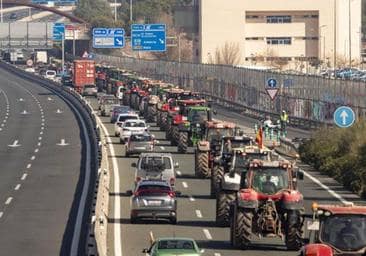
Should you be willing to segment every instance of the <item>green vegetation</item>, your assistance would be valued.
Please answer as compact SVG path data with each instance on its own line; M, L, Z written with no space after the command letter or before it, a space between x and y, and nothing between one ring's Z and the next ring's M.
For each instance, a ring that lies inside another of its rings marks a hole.
M345 186L361 196L366 197L366 121L360 121L350 128L344 129L336 128L319 130L312 139L301 146L299 151L302 160L321 172L334 178Z

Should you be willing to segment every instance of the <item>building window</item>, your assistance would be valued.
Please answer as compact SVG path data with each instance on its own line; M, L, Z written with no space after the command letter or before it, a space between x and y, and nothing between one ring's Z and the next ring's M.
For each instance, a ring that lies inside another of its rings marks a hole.
M267 23L291 23L291 16L268 16L266 17L267 19Z
M247 37L245 38L247 41L252 40L259 40L259 37Z
M318 37L303 37L300 39L305 40L318 40Z
M291 37L270 37L268 38L267 39L267 44L274 45L290 45L291 43Z
M319 15L313 15L307 14L309 15L304 15L301 17L306 18L319 18Z
M246 19L257 19L260 17L257 15L246 15Z

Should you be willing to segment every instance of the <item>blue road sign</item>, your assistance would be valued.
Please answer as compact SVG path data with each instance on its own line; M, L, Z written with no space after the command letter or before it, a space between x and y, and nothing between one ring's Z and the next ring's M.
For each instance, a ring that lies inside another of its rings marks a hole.
M94 28L93 31L93 47L96 48L123 48L125 45L125 32L123 28Z
M277 86L277 80L272 78L271 78L267 80L267 85L266 86L270 88L276 88Z
M65 27L64 23L54 23L53 30L53 40L56 41L60 41L64 39L65 37Z
M131 37L132 49L136 51L166 51L166 24L131 24Z
M349 107L345 106L340 106L342 107L337 108L335 112L334 113L334 121L336 125L342 128L346 128L352 126L355 121L355 114L353 110Z

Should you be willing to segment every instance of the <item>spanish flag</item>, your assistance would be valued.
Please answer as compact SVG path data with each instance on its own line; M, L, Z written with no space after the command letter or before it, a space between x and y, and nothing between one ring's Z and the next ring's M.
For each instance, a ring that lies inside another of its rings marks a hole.
M260 127L256 135L256 139L255 140L258 145L260 149L263 149L263 132L262 127Z

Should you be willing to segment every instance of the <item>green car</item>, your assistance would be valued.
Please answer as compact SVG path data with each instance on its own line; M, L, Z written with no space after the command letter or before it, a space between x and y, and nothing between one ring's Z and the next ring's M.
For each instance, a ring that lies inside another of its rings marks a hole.
M185 238L159 238L153 242L149 249L144 249L142 252L149 256L177 256L175 255L184 256L201 256L204 250L200 250L196 243L193 239Z

